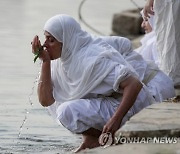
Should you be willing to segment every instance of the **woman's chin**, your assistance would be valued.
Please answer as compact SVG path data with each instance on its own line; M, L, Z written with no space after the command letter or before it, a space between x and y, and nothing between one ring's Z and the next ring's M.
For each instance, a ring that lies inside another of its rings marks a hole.
M61 57L52 57L49 59L54 60L59 59Z

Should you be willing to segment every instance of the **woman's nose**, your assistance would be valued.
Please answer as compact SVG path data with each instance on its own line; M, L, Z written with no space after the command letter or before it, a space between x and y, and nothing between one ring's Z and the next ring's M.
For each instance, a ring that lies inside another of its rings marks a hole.
M47 47L47 42L45 41L43 45L45 47Z

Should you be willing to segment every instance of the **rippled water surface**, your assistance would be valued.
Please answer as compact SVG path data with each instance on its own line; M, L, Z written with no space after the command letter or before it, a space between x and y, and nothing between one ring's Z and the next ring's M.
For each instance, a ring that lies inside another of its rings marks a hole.
M39 65L33 63L33 56L31 53L31 49L30 42L34 35L38 34L43 42L43 33L42 28L46 20L50 17L56 14L63 13L69 14L78 19L78 7L81 1L79 0L53 0L49 1L43 0L0 0L0 105L1 103L0 112L0 153L69 153L81 143L81 136L72 134L60 125L56 124L51 118L46 109L39 105L36 94L36 85L33 92L32 91L37 74L38 76ZM136 7L128 0L88 0L82 10L83 16L87 21L89 23L106 35L110 34L111 30L111 22L113 13L116 13L126 9ZM29 96L31 93L31 97L33 105L32 106L29 100ZM92 31L82 25L86 30L91 32ZM23 123L22 131L20 128Z

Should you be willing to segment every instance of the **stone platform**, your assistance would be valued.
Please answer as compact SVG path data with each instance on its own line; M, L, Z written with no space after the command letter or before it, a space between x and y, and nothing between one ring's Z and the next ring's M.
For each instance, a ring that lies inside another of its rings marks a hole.
M113 154L120 153L147 154L180 154L180 102L179 98L177 99L172 99L166 102L158 103L159 104L154 104L144 109L135 115L122 127L115 133L116 144L105 149L101 147L94 149L90 150L86 150L81 153L88 153L107 154L111 153ZM135 138L134 142L129 140L127 139L131 139Z

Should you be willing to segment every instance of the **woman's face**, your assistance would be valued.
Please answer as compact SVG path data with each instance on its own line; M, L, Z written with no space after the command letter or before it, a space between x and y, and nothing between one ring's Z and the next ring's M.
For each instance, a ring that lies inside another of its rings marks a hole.
M142 23L141 26L145 31L145 33L150 33L152 30L152 28L150 24L149 23L148 19L146 18L144 18Z
M44 47L46 47L46 49L49 54L51 60L53 60L61 57L62 48L63 44L55 39L49 32L46 31L44 32L45 38L46 39L44 43Z

